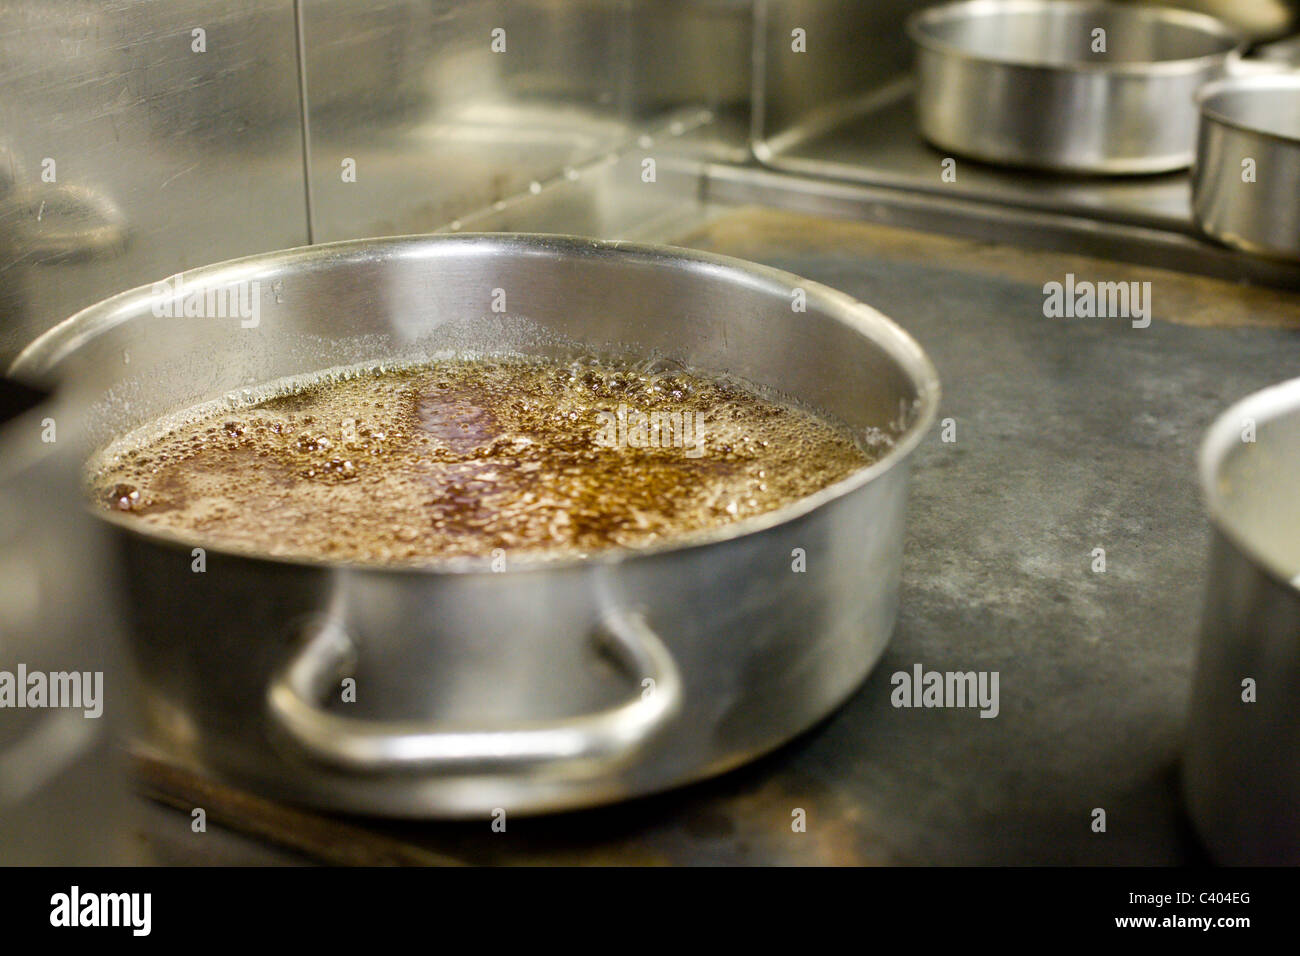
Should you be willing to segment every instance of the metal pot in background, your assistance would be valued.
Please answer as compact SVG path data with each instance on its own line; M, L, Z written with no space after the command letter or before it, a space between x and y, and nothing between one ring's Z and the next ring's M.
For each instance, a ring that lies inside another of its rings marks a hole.
M986 162L1060 172L1131 174L1167 172L1187 167L1193 162L1197 124L1194 91L1221 75L1230 53L1243 49L1243 37L1216 18L1178 9L1063 0L967 0L921 11L908 19L907 30L917 49L917 108L922 134L936 147ZM1105 52L1093 52L1094 30L1104 30Z
M729 372L824 410L853 428L897 435L882 460L787 508L664 546L555 562L454 561L419 570L352 567L207 551L205 571L194 572L193 544L114 519L126 575L135 655L142 671L153 743L183 760L280 797L337 809L411 817L457 817L546 811L609 802L722 772L777 746L830 712L860 684L885 647L895 619L908 459L935 417L939 389L933 368L916 343L879 313L837 292L772 269L680 249L559 237L486 235L362 240L258 256L184 274L186 288L225 289L246 282L260 305L260 320L157 317L158 295L148 287L123 294L73 316L26 349L13 370L23 378L77 382L91 414L93 443L106 441L165 414L256 384L352 364L414 360L442 351L511 351L557 358L607 350L677 360L707 372ZM342 675L357 679L356 703L337 702ZM510 314L490 312L494 290L506 291ZM806 293L806 312L790 308L796 287ZM797 552L805 555L806 572L791 567Z
M1205 86L1197 96L1200 118L1197 159L1192 174L1194 219L1202 230L1216 240L1248 252L1300 260L1300 71L1280 72L1278 67L1254 62L1237 64L1237 71L1249 66L1247 72Z
M1207 600L1192 696L1183 778L1186 800L1196 828L1216 860L1237 864L1300 864L1300 497L1297 493L1297 466L1300 461L1300 378L1253 394L1226 411L1210 428L1200 455L1201 482L1213 530Z

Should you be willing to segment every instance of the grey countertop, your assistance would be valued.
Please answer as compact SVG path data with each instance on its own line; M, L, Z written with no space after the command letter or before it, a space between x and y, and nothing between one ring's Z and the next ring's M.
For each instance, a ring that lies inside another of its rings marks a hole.
M852 864L1182 863L1202 858L1180 810L1176 767L1194 653L1208 538L1195 476L1195 452L1206 425L1233 400L1259 387L1300 373L1300 296L1135 266L763 209L741 208L676 241L781 267L855 295L893 317L928 349L944 381L941 417L955 420L956 442L943 442L937 428L915 457L899 621L893 643L864 687L840 711L789 745L744 769L679 791L597 811L511 821L505 834L485 824L394 825L303 816L328 835L306 838L292 825L263 833L316 859L348 861L351 844L374 840L470 862ZM1155 319L1141 330L1124 319L1044 318L1043 284L1071 274L1096 281L1150 281ZM919 665L935 670L999 672L1000 714L987 720L971 709L899 709L891 706L891 674ZM793 809L807 811L807 833L791 832ZM1094 808L1106 810L1106 832L1093 832ZM1105 573L1093 571L1093 549L1105 548Z

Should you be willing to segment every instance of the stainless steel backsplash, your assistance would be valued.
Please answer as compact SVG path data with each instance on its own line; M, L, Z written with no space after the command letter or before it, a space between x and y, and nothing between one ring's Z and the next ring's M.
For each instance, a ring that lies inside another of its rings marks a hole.
M752 125L760 142L791 131L842 101L906 74L912 57L901 24L921 0L346 0L0 0L0 368L31 338L79 308L118 291L212 261L315 241L434 230L459 220L483 223L503 200L618 153L659 119L696 106L700 115L731 115L742 148L751 95L756 99ZM806 30L809 54L790 52L791 30ZM1297 0L1257 0L1256 5L1292 10Z
M117 291L210 261L306 241L292 0L25 0L0 5L0 276L0 362L11 357L24 342L77 309ZM200 28L207 52L194 52Z
M909 72L912 55L903 26L908 15L921 7L934 5L934 0L756 0L757 33L753 136L760 143L787 135L838 110L843 104Z
M315 241L432 230L620 148L638 122L687 104L743 109L749 93L752 0L376 0L12 0L0 4L0 323L0 367L31 338L81 307L121 290L221 259ZM355 182L344 182L345 160L355 169Z

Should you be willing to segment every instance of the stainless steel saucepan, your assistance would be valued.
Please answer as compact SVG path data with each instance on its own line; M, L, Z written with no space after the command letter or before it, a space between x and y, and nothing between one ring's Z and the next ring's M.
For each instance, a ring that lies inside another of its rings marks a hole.
M208 551L196 571L196 545L114 519L153 743L228 778L277 796L330 808L411 817L459 817L586 806L662 789L737 766L810 726L853 693L883 650L895 619L908 459L933 421L939 394L935 371L916 343L879 313L834 291L775 270L681 249L556 237L484 235L363 240L257 256L184 274L183 291L242 288L259 307L232 318L164 318L178 283L124 293L69 318L25 350L12 371L23 379L66 382L87 404L93 445L160 416L256 384L356 363L405 362L448 351L507 351L560 358L595 352L659 356L766 385L837 417L856 430L894 436L893 450L843 481L775 512L664 546L555 561L447 560L421 570L347 566ZM339 702L343 677L356 680L356 702Z
M1206 85L1197 96L1200 118L1197 160L1192 173L1194 218L1202 230L1211 237L1236 248L1280 258L1300 259L1300 71L1285 72L1267 63L1236 64L1234 72L1248 67L1248 72Z
M1225 863L1300 865L1300 493L1300 378L1255 393L1226 411L1210 428L1200 454L1201 481L1213 529L1207 599L1192 698L1183 780L1191 816L1213 856Z
M1053 171L1107 174L1157 173L1185 168L1193 162L1198 117L1193 98L1199 86L1222 75L1229 54L1242 51L1243 39L1232 28L1210 16L1180 9L1064 0L967 0L921 11L911 17L906 27L917 49L917 108L922 135L941 149L991 163Z

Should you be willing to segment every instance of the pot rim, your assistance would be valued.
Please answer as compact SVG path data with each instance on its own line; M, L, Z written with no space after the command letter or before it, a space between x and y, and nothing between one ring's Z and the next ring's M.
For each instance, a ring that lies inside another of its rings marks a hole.
M808 302L870 341L895 364L916 390L912 420L885 455L842 479L776 510L640 548L604 548L584 556L545 557L523 556L507 562L506 572L491 571L491 556L444 558L407 564L364 563L268 554L260 551L204 544L200 538L142 526L126 517L94 509L96 516L135 535L175 548L203 547L208 553L336 571L427 574L520 573L618 565L633 560L717 545L793 522L870 483L907 461L937 417L941 391L937 370L915 339L880 311L830 287L775 268L727 256L663 244L594 239L569 235L532 233L454 233L353 239L257 254L208 265L181 273L186 283L216 285L255 277L260 267L284 268L317 261L376 261L389 256L405 256L443 246L468 246L486 254L497 250L538 255L620 256L655 266L687 263L698 269L722 273L734 279L779 289L785 297L793 287L804 288ZM20 380L42 381L84 344L146 311L154 291L151 283L112 296L75 313L32 341L11 364L7 373Z
M1202 119L1247 134L1260 137L1290 147L1300 146L1300 136L1290 135L1271 129L1248 123L1215 106L1211 101L1222 93L1242 91L1250 92L1261 91L1292 93L1300 100L1300 71L1288 72L1280 70L1275 73L1224 77L1205 84L1196 91L1195 100Z
M1248 45L1245 36L1229 24L1209 14L1173 7L1120 6L1098 0L956 0L950 3L924 9L910 15L905 23L906 33L917 47L952 58L984 65L1039 71L1056 75L1082 75L1105 74L1123 76L1191 75L1225 61L1231 54L1244 52ZM1198 30L1207 36L1221 39L1227 44L1222 51L1177 59L1117 62L1082 61L1058 64L1011 56L992 56L973 52L966 46L940 39L927 32L926 28L936 23L973 18L984 14L1003 13L1032 15L1056 9L1105 11L1106 15L1126 17L1134 22L1177 24Z
M1208 516L1213 527L1221 534L1256 567L1283 587L1296 590L1295 572L1289 573L1281 567L1255 543L1251 536L1241 531L1231 515L1224 496L1219 487L1219 478L1222 468L1236 446L1240 445L1241 421L1245 418L1254 419L1258 427L1287 414L1300 414L1300 377L1255 391L1231 405L1214 420L1205 433L1198 455L1198 468L1202 494Z

